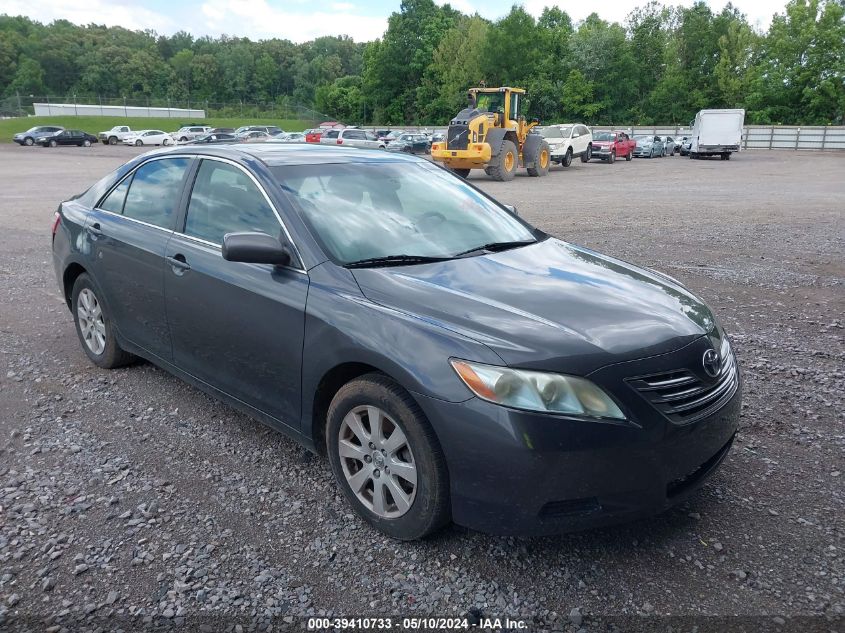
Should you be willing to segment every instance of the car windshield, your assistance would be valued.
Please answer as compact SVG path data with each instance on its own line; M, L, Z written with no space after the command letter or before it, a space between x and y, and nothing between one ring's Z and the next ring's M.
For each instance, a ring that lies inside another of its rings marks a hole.
M571 127L559 127L553 126L541 130L541 134L546 138L569 138L571 134Z
M413 164L397 163L350 163L346 164L286 166L272 168L283 190L289 194L317 239L334 260L342 265L368 259L407 255L417 257L450 258L464 252L494 243L535 241L532 229L460 179L440 168L426 163Z
M615 134L610 132L598 132L593 135L593 141L613 141L615 138Z
M635 136L634 139L638 141L653 141L653 137L651 136Z
M500 92L493 93L478 93L476 96L476 108L481 111L490 112L503 112L504 104L504 93Z

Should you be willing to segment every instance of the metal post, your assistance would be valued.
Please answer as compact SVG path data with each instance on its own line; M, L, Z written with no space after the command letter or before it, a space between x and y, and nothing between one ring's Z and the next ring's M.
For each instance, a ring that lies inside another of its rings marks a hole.
M828 126L824 126L823 131L823 136L821 145L821 149L824 150L826 149L826 140L828 128Z
M19 92L16 92L17 102L17 108L19 115L22 115L23 111L22 110L21 100Z
M799 126L796 131L796 136L794 149L797 150L799 149L799 144L801 133L801 129Z
M75 92L74 95L74 108L75 116L78 116L77 100L77 96Z
M748 148L748 137L750 128L744 128L743 150L747 150Z
M773 125L770 126L770 130L769 149L770 151L773 147L774 130L774 126Z
M124 113L125 117L128 116L127 111L126 97L124 94L123 98L124 106Z

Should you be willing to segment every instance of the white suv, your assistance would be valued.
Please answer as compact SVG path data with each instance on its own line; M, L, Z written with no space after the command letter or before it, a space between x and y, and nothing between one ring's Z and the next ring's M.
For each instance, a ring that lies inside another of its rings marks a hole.
M208 126L186 126L171 134L171 137L175 140L183 143L194 140L209 133L212 128Z
M589 128L582 124L557 124L544 127L540 131L550 147L551 160L560 164L564 167L568 167L574 157L580 157L582 162L587 162L591 159L592 151L592 134Z
M386 145L385 141L381 140L373 133L357 128L345 128L328 130L321 135L320 144L348 146L375 149L385 149Z

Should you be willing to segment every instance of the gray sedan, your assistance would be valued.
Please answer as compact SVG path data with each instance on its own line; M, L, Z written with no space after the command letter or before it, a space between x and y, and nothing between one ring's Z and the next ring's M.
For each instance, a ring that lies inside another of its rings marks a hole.
M548 534L654 515L688 498L714 472L730 450L741 410L741 378L728 338L708 307L673 278L559 240L528 224L513 211L463 179L422 158L343 146L237 144L185 146L141 154L60 206L52 226L52 249L59 290L70 312L83 351L94 365L109 370L141 357L327 457L340 492L358 515L382 533L398 539L418 539L453 521L470 528L504 534ZM309 508L313 516L336 510L335 491L325 488L322 468L314 467L314 484L325 492L328 509ZM362 549L375 539L362 533ZM284 464L267 464L276 474Z
M636 141L636 146L633 153L633 157L642 157L651 158L664 156L664 145L661 137L650 135L639 135L632 138Z

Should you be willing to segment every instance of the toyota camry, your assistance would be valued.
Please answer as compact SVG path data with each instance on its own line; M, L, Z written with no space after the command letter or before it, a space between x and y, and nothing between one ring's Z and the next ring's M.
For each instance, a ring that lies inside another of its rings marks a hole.
M357 513L376 528L398 539L422 538L450 522L501 534L550 534L658 514L696 491L726 457L738 425L742 380L727 336L708 306L671 277L552 237L468 182L421 158L332 146L259 144L168 148L138 156L58 208L52 232L55 270L85 355L98 367L113 368L144 358L327 457L340 490Z

